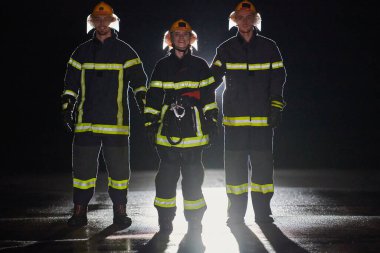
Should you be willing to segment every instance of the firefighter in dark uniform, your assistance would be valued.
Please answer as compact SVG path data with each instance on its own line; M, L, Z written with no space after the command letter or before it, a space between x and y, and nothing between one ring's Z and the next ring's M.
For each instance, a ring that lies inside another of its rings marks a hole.
M71 56L67 66L67 71L64 79L65 83L62 99L64 124L67 129L74 132L72 151L73 192L74 212L72 216L68 221L68 226L83 226L87 224L87 206L94 193L97 179L98 159L101 150L108 173L108 192L113 204L113 223L123 228L129 227L132 221L127 215L126 210L128 186L130 177L128 144L129 140L129 124L128 89L131 88L135 96L139 109L143 112L146 90L147 78L140 59L134 50L126 43L118 38L117 33L119 19L113 12L112 8L106 3L100 1L94 8L88 19L88 30L95 28L92 38L77 47Z
M227 225L243 224L248 202L248 193L250 189L256 223L273 223L270 201L274 193L273 174L272 140L274 132L274 128L278 126L285 103L283 99L283 89L286 79L286 73L280 52L275 42L258 34L261 23L261 18L251 1L241 1L230 15L230 21L238 27L237 35L222 43L218 48L211 67L212 72L218 86L225 76L225 89L223 95L223 123L225 131L225 153L224 161L226 180L226 189L229 201ZM247 180L251 168L251 181Z
M173 229L172 222L176 213L176 187L181 173L182 179L181 183L184 202L184 212L188 225L188 232L202 232L201 220L206 209L206 203L201 188L204 177L204 170L202 162L202 151L209 143L210 135L215 131L218 109L215 100L215 93L212 87L214 79L210 73L209 67L204 59L192 55L192 46L195 47L197 38L189 23L181 19L174 23L164 37L164 48L167 44L171 50L168 55L157 62L151 77L150 84L146 98L146 106L144 111L146 119L145 126L152 142L156 147L160 160L159 168L155 178L156 192L154 205L158 211L160 232L170 234Z

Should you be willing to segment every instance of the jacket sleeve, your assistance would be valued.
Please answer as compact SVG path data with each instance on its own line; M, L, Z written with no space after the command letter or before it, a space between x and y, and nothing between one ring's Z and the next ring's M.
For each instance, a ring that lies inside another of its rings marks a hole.
M204 114L208 111L215 109L218 110L217 104L215 98L215 90L217 87L215 84L215 79L210 70L206 62L205 61L201 68L200 73L200 84L201 102L203 114Z
M149 86L146 96L146 105L144 111L146 118L158 118L160 115L163 104L163 103L165 92L163 88L163 80L159 62L155 67L153 71L152 75L150 79Z
M279 49L276 44L273 44L273 46L271 56L271 67L270 90L270 94L271 106L279 108L281 111L285 106L285 102L283 96L283 91L286 80L286 72L281 54Z
M213 76L215 80L214 87L214 89L217 89L223 81L223 78L226 72L226 65L225 58L223 52L223 51L220 47L216 49L216 54L210 67L211 71L211 73Z
M147 76L144 70L142 61L141 60L138 55L134 52L124 64L123 66L124 70L124 82L129 84L135 96L136 96L136 94L140 92L144 92L144 94L147 90L146 86L147 82Z
M75 98L75 100L76 100L79 94L81 85L81 79L82 63L79 58L77 51L76 49L71 56L67 64L66 75L65 73L64 82L64 88L62 96L65 95L69 95Z

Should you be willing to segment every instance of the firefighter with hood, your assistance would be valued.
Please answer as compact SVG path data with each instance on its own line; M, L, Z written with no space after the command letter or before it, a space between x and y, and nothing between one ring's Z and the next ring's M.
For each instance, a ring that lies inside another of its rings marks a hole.
M64 125L68 131L74 132L72 151L73 196L74 208L73 215L68 221L69 226L78 227L86 225L88 205L94 193L97 181L99 154L104 160L108 174L108 192L113 204L113 224L123 228L129 227L132 222L126 211L127 197L130 174L128 144L130 131L129 127L128 90L133 92L139 109L143 111L146 89L147 78L140 58L131 46L118 38L119 19L114 13L110 5L104 2L100 2L94 7L92 13L87 17L88 31L93 31L92 38L78 46L72 54L68 62L66 74L64 80L64 88L62 96L62 110Z
M274 192L273 175L273 166L272 141L275 129L279 124L285 104L283 97L283 89L286 79L286 73L280 52L275 42L259 34L261 27L261 18L254 5L246 0L239 3L230 16L230 24L237 26L238 33L218 46L211 68L212 73L218 86L222 81L224 76L225 88L223 95L223 122L225 133L225 144L224 161L226 181L226 189L229 202L227 225L244 224L244 220L248 201L248 193L250 192L256 223L269 223L273 222L270 202Z
M212 87L214 80L210 72L207 62L203 59L192 54L192 48L197 46L197 35L192 29L189 23L181 18L173 23L169 30L164 35L164 48L169 47L169 54L157 62L152 74L146 98L146 106L144 111L146 120L145 125L151 143L156 147L160 161L158 171L155 178L156 195L154 201L154 205L158 212L160 233L169 234L173 231L172 222L176 214L176 189L178 180L182 174L181 182L184 205L184 213L188 226L188 233L202 233L202 227L201 221L207 206L201 188L204 178L204 168L202 162L202 150L208 146L216 128L218 109L215 100L215 93Z

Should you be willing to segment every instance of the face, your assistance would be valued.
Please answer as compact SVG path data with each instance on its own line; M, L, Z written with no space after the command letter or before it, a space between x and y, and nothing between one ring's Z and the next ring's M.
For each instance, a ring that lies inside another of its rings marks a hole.
M186 31L175 31L171 33L171 39L173 43L177 48L185 50L190 44L191 36L190 32Z
M239 10L241 11L237 11L235 17L235 21L238 27L239 31L243 33L247 33L253 30L253 28L256 18L255 14L250 11L244 10Z
M110 33L111 31L109 27L109 26L114 20L115 19L111 16L110 16L100 15L102 16L98 16L92 17L91 21L96 30L96 32L100 35L106 35Z

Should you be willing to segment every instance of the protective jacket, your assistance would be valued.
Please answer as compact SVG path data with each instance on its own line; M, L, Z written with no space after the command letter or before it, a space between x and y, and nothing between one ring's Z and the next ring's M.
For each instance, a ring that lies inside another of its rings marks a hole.
M144 112L147 119L146 126L155 123L153 119L157 119L160 123L156 137L156 144L161 146L177 148L187 148L203 146L208 144L209 138L205 124L204 114L209 110L217 109L217 105L215 101L215 93L212 86L214 79L211 74L207 63L202 59L192 55L190 51L180 60L172 50L170 55L160 60L156 65L151 78L150 85L146 98L147 103Z
M93 38L80 45L73 53L68 63L65 79L65 86L63 95L71 95L77 99L76 108L76 118L75 133L93 132L97 134L118 135L129 135L128 87L130 87L135 95L140 92L146 92L146 84L147 78L140 59L136 52L126 43L118 38L115 30L112 30L112 36L108 38L102 43L96 37L94 32Z
M217 53L212 64L211 69L217 85L221 84L223 76L225 76L225 89L223 95L223 124L226 128L226 149L250 149L252 144L257 143L257 134L251 134L251 129L264 128L268 128L268 117L271 111L271 107L275 107L281 110L285 104L283 100L283 88L286 78L286 73L280 52L275 42L263 36L259 35L255 29L254 35L248 44L239 33L235 36L222 43L217 49Z

